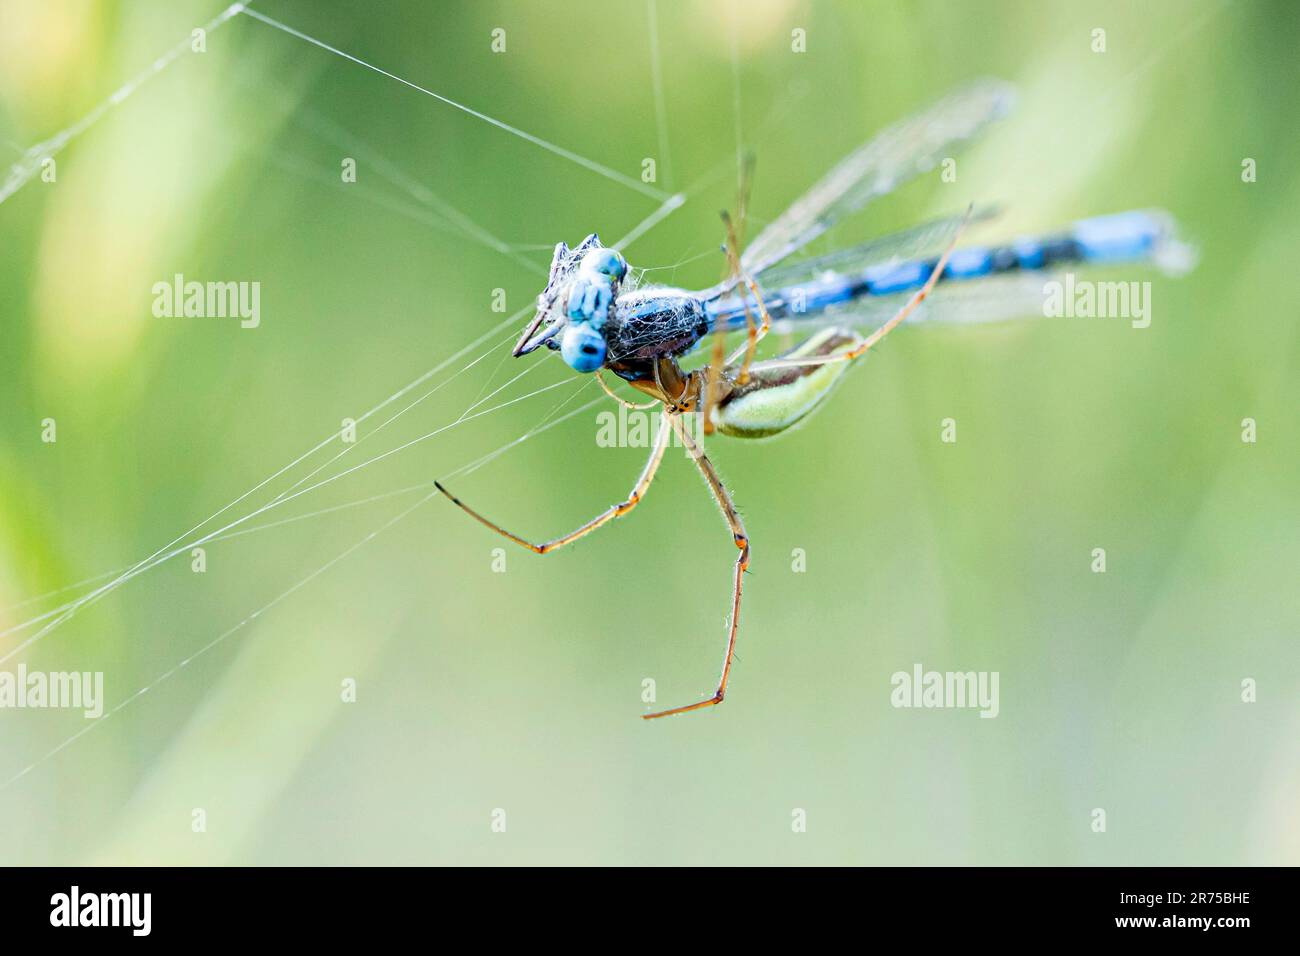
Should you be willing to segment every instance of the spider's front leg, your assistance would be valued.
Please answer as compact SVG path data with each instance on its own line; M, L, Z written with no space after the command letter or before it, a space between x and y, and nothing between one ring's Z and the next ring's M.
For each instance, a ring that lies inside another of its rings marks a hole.
M481 524L521 546L538 554L543 555L576 541L614 519L630 511L641 501L653 480L664 456L671 430L671 417L666 411L661 415L659 426L650 455L637 481L624 501L609 508L589 521L567 534L543 543L533 543L488 519L455 497L438 481L433 482L438 490L454 504Z

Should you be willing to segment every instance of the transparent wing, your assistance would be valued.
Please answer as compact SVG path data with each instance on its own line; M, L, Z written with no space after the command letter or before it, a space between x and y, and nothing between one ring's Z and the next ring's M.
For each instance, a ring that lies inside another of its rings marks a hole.
M830 228L843 217L859 210L874 198L890 192L901 183L933 167L953 147L975 136L982 128L1008 111L1015 96L1009 84L985 79L943 99L929 109L888 128L849 155L757 236L741 256L742 269L755 278Z
M1049 272L1031 272L940 283L908 320L907 324L933 325L975 324L1022 318L1044 317L1045 288L1046 283L1063 281L1062 275ZM817 316L809 325L843 325L861 329L870 329L880 326L904 305L914 290L883 296L867 296Z
M766 289L777 289L806 282L828 273L841 274L860 273L872 268L935 257L945 250L968 217L964 214L935 220L855 246L800 260L787 260L765 271L759 279ZM974 211L969 218L968 230L976 224L989 221L997 215L996 207L986 207Z

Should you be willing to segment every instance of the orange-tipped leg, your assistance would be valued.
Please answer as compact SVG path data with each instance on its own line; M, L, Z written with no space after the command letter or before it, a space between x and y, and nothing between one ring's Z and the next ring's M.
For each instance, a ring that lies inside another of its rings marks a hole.
M626 500L609 508L570 533L541 544L531 542L507 530L474 510L454 496L438 481L433 482L439 491L454 504L481 524L521 546L538 554L547 554L583 537L612 520L632 510L642 499L654 478L667 447L672 417L665 411L661 417L659 427L650 456L641 474Z
M749 540L742 522L731 498L712 464L678 419L674 418L673 423L683 443L694 458L721 509L740 553L736 561L730 619L723 666L718 685L712 697L687 705L642 716L647 720L676 715L715 706L723 701L734 656L742 594L743 576L748 568L750 552Z

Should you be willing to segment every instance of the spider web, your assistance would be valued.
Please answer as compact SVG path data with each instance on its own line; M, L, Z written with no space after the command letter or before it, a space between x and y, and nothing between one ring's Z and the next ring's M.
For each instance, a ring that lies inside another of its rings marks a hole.
M0 651L0 665L28 653L77 616L162 565L201 546L266 531L386 501L415 499L262 605L109 708L103 715L0 782L1 790L23 778L311 583L408 517L439 493L430 480L284 516L285 506L484 416L552 392L559 400L529 429L492 450L440 473L444 480L472 474L523 444L604 402L592 394L590 377L575 383L571 375L511 396L510 388L538 370L564 368L558 361L533 362L502 384L484 392L454 417L435 428L386 449L358 457L356 448L374 448L376 436L492 356L504 353L529 308L511 314L356 417L354 424L375 423L354 442L344 443L341 431L333 431L200 521L135 562L27 599L10 609L24 607L72 592L81 592L0 632L0 637L16 642ZM247 19L381 76L581 168L658 202L615 246L623 249L647 234L731 167L728 159L681 192L669 193L628 177L592 159L397 74L254 9L252 3L234 3L202 26L209 36L237 19ZM525 254L545 247L505 241L479 225L468 214L405 173L376 148L366 146L329 119L305 111L296 119L326 141L349 143L378 175L418 208L372 193L366 199L487 248L534 272L546 272ZM76 122L23 151L0 187L0 205L21 189L54 157L184 57L192 40L186 35ZM648 5L657 132L663 156L669 153L654 3ZM277 155L271 162L300 174L317 175L308 165Z

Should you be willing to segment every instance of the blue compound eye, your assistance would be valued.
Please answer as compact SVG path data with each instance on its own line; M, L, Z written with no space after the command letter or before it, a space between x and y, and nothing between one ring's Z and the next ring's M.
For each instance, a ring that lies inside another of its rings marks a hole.
M600 248L592 250L585 255L581 264L582 269L589 270L616 280L621 280L627 272L627 262L616 250L609 248Z
M561 337L560 351L565 362L578 372L594 372L604 364L607 348L604 338L587 323L568 325Z

